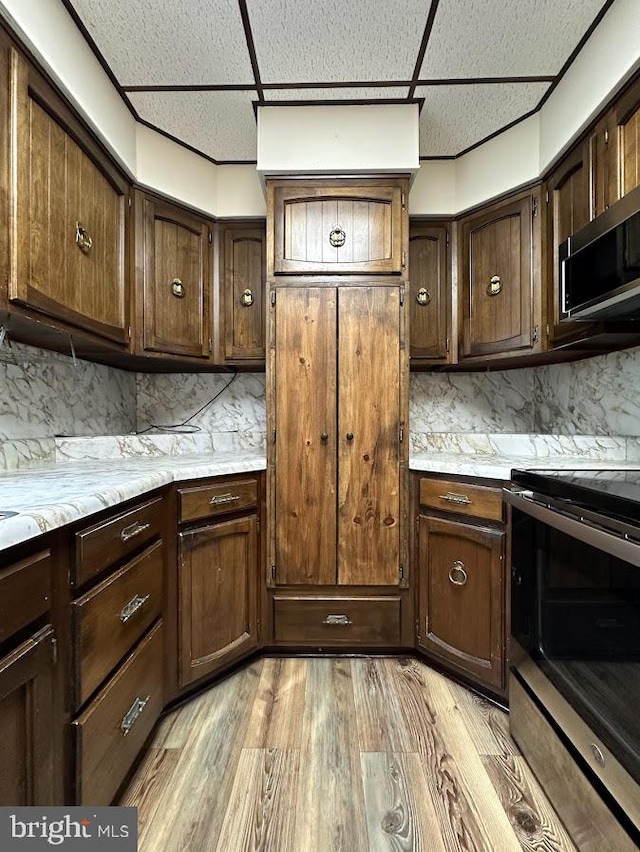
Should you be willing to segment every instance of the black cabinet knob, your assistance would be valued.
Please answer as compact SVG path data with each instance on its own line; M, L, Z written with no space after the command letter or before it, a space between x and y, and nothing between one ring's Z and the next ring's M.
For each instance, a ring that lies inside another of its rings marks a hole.
M354 434L350 432L349 431L346 435L346 440L348 441L352 441L354 438Z
M328 441L328 433L324 432L322 432L320 438L322 442L324 442Z

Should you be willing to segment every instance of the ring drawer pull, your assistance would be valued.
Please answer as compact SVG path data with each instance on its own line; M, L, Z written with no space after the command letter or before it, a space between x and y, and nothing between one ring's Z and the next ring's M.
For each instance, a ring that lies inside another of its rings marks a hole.
M83 253L88 253L91 249L93 245L93 241L86 229L82 227L80 223L76 221L76 235L75 239L77 245Z
M130 731L144 710L152 696L148 695L144 699L137 697L123 718L120 727L123 736L126 736Z
M430 303L431 299L431 295L426 288L422 287L418 291L416 298L417 303L422 306L426 306Z
M329 241L332 247L338 248L342 247L345 243L346 239L346 232L337 224L330 232L329 237Z
M229 491L228 493L219 495L214 495L210 501L210 505L215 506L219 505L228 504L240 500L240 496L236 495L232 495Z
M254 303L254 298L251 290L247 288L243 292L240 298L240 301L243 307L249 307Z
M494 274L491 278L486 291L489 296L496 296L501 292L503 287L500 276Z
M186 293L185 287L182 281L178 278L174 278L171 283L171 289L172 295L177 298L181 299L185 297Z
M348 625L352 623L349 619L347 615L343 614L328 614L323 620L323 624L334 626L344 626Z
M137 521L121 530L120 537L122 542L126 542L150 528L150 523L141 523Z
M450 570L448 575L451 583L458 586L463 586L467 583L468 576L463 562L456 560Z
M468 496L464 494L460 494L452 492L448 492L443 495L439 495L439 499L457 504L464 505L469 505L473 502Z
M137 611L141 609L150 597L150 593L144 596L136 595L123 607L120 613L120 619L122 623L126 623Z

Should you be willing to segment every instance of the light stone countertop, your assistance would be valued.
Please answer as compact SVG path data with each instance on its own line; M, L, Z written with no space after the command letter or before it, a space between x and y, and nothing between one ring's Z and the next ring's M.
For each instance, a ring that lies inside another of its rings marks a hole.
M410 470L478 477L509 481L512 469L582 469L586 470L619 469L640 469L640 462L619 460L593 459L582 456L550 456L542 457L487 455L437 454L431 453L426 455L418 454L412 455L410 459Z

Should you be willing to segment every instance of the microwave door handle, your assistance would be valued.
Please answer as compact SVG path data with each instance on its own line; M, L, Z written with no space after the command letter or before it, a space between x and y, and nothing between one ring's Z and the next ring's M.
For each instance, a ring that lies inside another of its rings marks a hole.
M570 317L571 313L571 309L567 305L567 263L571 255L571 237L559 246L560 274L560 316L566 319Z
M624 538L613 534L592 525L576 520L537 502L530 497L530 492L512 491L504 489L503 494L505 502L537 520L573 538L633 565L640 567L640 545Z

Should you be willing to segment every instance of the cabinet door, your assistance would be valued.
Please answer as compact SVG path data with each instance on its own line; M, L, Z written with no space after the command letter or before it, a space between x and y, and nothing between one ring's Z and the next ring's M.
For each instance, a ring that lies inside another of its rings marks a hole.
M179 536L180 577L179 589L180 653L180 685L184 686L216 670L257 647L258 551L257 516L252 515L182 532Z
M54 772L52 752L54 708L52 694L53 660L53 629L48 626L23 643L17 649L0 660L0 788L0 806L29 806L54 804Z
M274 398L275 402L275 479L274 512L276 581L280 584L333 584L336 580L336 449L338 441L336 403L337 291L333 288L282 288L277 291L275 310Z
M401 311L399 287L362 287L339 287L338 409L338 583L355 585L390 585L399 583L400 549L400 373Z
M620 198L640 184L640 80L636 80L634 84L623 94L614 107L614 121L617 132L616 147L618 158L618 168L617 175Z
M533 216L537 214L537 196L528 195L522 198L489 210L476 218L466 220L462 226L460 277L462 335L461 358L498 353L506 353L531 348L534 343L533 315L534 307Z
M226 362L230 363L260 360L265 361L265 335L264 300L266 273L265 229L253 227L234 227L225 229L223 239L222 289L225 308L224 353Z
M503 687L504 669L504 639L503 532L460 522L419 516L419 557L420 625L418 641L421 647L450 664L469 677L498 688Z
M144 219L143 246L139 263L142 270L144 299L144 349L170 354L208 358L211 351L211 322L209 288L209 226L207 221L166 202L146 197L142 203Z
M128 187L67 107L56 97L47 85L16 51L11 50L11 184L13 188L12 206L10 299L55 318L120 343L128 342L128 310L125 271L125 211L128 206Z
M589 337L592 332L592 324L582 322L560 323L560 281L559 246L566 240L590 221L590 177L589 142L584 142L571 152L554 171L547 181L548 200L547 205L547 260L548 312L551 343L556 346L573 341Z
M402 245L402 220L405 208L403 192L401 186L307 186L275 187L274 204L274 254L273 261L275 274L333 274L382 274L401 273L403 266Z
M409 318L410 348L411 362L430 364L448 363L449 348L450 280L448 258L449 232L445 225L411 225L409 240L410 313Z
M616 143L616 129L614 111L610 109L596 125L589 137L591 184L591 215L592 219L604 212L613 203L619 198L618 175L618 153Z

